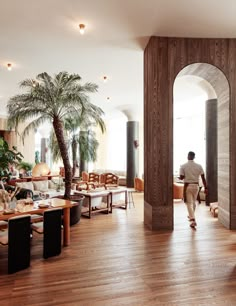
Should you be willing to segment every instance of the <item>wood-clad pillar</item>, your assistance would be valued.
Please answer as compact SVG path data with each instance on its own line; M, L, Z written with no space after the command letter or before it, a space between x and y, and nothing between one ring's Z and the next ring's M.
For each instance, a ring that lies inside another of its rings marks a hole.
M172 89L168 77L168 40L165 38L152 38L145 50L144 65L144 95L145 99L144 104L144 189L144 224L153 230L166 229L173 230L173 198L172 194L173 186L173 146L172 129L173 123L172 118L173 114L172 95Z
M134 187L134 178L138 176L139 168L139 122L135 121L128 121L127 124L127 183L126 181L127 187Z
M218 161L217 158L218 154L217 143L217 99L211 99L206 101L206 178L208 189L208 193L206 196L206 206L213 202L218 202L218 181L217 177L218 177L217 165Z
M236 122L236 39L217 39L183 38L151 37L144 53L144 177L145 181L144 204L144 222L150 229L173 229L173 111L173 88L176 77L184 71L186 75L192 75L199 76L210 84L216 92L218 103L218 186L219 220L227 228L236 229Z

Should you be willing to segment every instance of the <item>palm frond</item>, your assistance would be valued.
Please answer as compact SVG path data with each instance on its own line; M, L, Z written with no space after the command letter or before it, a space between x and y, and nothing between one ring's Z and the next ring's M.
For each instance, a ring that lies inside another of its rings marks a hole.
M61 155L58 143L56 137L56 136L53 130L52 130L49 137L49 147L51 151L53 161L58 162L60 159L61 161Z
M31 130L34 130L44 123L46 122L50 122L50 117L42 116L38 118L29 123L25 128L22 134L22 138L24 141L25 136L28 135Z
M89 133L85 131L81 131L80 133L79 144L80 155L80 159L84 161L96 161L97 157L97 149L99 144L95 137L95 135L94 133L90 131Z

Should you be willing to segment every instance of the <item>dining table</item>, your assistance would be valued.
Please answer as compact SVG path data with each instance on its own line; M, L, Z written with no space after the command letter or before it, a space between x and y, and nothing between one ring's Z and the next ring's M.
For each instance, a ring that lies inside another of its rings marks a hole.
M61 208L63 211L63 245L65 246L69 246L70 242L70 208L77 203L69 200L68 200L56 198L51 198L53 199L50 199L35 201L31 203L23 203L23 201L16 203L16 207L13 209L7 209L0 211L0 221L6 221L11 218L17 216L27 214L33 215L37 214L42 215L45 211L50 210L57 208Z

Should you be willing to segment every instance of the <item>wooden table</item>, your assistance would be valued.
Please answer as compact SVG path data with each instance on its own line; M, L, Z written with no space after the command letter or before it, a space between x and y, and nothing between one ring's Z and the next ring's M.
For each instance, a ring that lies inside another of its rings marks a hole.
M92 214L99 212L105 211L105 212L109 213L110 209L110 203L109 199L110 191L105 190L103 191L96 191L96 188L95 191L74 191L74 194L78 194L84 196L85 196L86 199L88 199L88 211L84 212L82 212L82 215L87 217L90 218L91 218ZM99 208L99 206L94 205L94 210L92 210L93 204L92 206L92 201L93 203L94 199L104 198L102 197L106 197L106 207L102 208L103 207ZM95 207L96 206L96 209Z
M9 214L3 214L3 211L0 212L0 221L8 220L10 218L16 216L27 214L43 214L44 211L52 209L59 208L63 209L64 213L63 222L64 227L63 236L63 242L64 246L68 246L70 243L70 209L73 205L74 202L68 200L53 198L54 199L50 199L41 201L37 201L32 204L34 205L20 205L22 206L17 205L17 207L15 211L15 213ZM47 203L51 205L47 208L40 208L38 205L41 203Z
M137 192L135 188L127 188L128 196L128 200L129 208L131 208L131 205L132 203L134 208L135 206L133 196L134 195L132 194Z
M111 201L110 208L112 213L112 207L118 207L122 208L127 209L128 199L128 189L124 187L112 187L107 189L108 192L109 190ZM124 194L125 196L125 197L124 201L117 203L115 201L115 196L119 194Z

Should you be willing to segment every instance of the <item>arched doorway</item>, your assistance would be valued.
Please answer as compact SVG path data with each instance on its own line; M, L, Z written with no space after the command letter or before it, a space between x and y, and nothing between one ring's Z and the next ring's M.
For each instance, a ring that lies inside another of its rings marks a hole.
M229 163L224 161L229 161L229 85L224 73L216 67L212 65L204 63L194 63L183 68L178 74L175 79L187 76L193 76L199 78L199 85L207 92L206 107L207 112L206 125L206 148L199 148L199 150L206 150L206 171L207 181L209 188L209 192L206 203L218 201L219 203L219 221L227 227L229 227L229 223L224 221L228 219L227 212L229 212L229 205L230 193L229 186L230 180ZM185 131L188 127L187 125L183 130L183 139ZM213 127L213 125L217 126L215 132ZM192 139L192 143L194 144L195 139ZM188 154L186 150L185 155Z
M183 38L151 37L144 54L144 168L145 189L144 196L144 221L147 226L154 230L164 229L173 230L173 84L178 73L188 66L195 63L203 63L212 65L222 71L228 81L229 86L228 113L229 132L224 141L228 139L228 155L222 154L221 166L229 169L226 175L227 181L222 183L222 187L228 189L227 198L221 197L222 217L221 221L225 227L232 229L236 229L236 125L235 121L236 115L236 39L201 39ZM218 100L221 100L221 92L217 93ZM206 77L215 77L208 72ZM223 95L221 101L225 101ZM228 121L226 117L224 124ZM225 102L221 102L223 107Z

